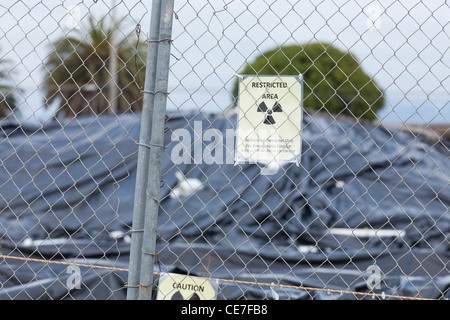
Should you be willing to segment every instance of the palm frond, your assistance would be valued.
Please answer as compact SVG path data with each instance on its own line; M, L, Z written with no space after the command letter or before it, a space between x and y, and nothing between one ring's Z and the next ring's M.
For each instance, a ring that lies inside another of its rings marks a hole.
M107 16L97 21L91 14L88 19L86 28L88 32L84 34L80 32L74 36L61 38L53 43L53 50L49 55L45 63L45 68L47 72L47 76L44 82L44 89L47 100L50 104L59 96L60 100L59 111L63 111L70 116L75 116L80 114L97 113L105 112L110 106L107 93L111 85L111 73L109 69L109 62L111 58L111 38L112 26L108 26L106 22ZM134 40L131 34L117 40L116 52L118 61L117 85L120 93L118 108L115 112L141 111L141 93L139 81L143 84L145 71L146 42ZM120 30L120 24L115 26Z
M12 83L11 78L11 71L8 70L8 65L12 62L8 59L3 56L0 60L0 67L1 65L0 72L0 117L2 118L7 116L13 112L17 111L17 97L16 93L19 89Z

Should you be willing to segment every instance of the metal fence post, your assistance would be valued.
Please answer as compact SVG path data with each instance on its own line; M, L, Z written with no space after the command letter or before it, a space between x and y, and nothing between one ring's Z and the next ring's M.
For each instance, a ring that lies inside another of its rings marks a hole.
M139 282L142 244L144 223L146 198L146 191L148 178L149 158L150 151L149 146L151 137L154 103L154 96L155 84L160 22L161 6L161 0L153 0L152 4L151 21L146 63L146 73L143 97L143 107L141 115L140 133L140 137L137 168L135 194L130 255L128 280L127 299L132 300L138 299L139 291Z
M162 2L161 17L161 22L159 35L158 56L154 97L154 109L150 149L150 157L149 176L146 194L147 194L146 211L142 249L140 278L139 299L144 300L150 300L153 281L153 269L155 256L156 238L156 230L158 218L161 172L162 154L163 150L167 97L171 42L172 32L172 25L174 9L174 0L168 0Z

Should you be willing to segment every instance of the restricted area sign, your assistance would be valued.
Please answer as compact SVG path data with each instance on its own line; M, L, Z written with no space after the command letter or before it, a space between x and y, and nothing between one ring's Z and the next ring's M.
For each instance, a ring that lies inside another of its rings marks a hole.
M216 282L204 278L171 273L167 273L160 276L157 294L157 300L215 300L217 293L218 286Z
M285 162L298 162L298 156L301 152L302 95L302 76L244 76L241 80L239 86L239 111L236 154L236 162L257 161L270 162L274 161Z

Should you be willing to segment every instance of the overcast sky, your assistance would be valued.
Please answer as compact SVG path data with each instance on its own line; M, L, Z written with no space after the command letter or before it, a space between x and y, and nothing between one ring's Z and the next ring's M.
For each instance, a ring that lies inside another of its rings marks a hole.
M176 18L174 22L170 85L171 91L169 108L183 111L192 108L208 111L222 111L231 104L230 93L235 74L240 72L245 64L253 61L256 56L265 51L283 45L325 41L350 52L361 62L363 67L386 92L388 100L387 107L381 117L391 121L425 120L450 123L450 108L448 100L450 84L449 25L450 9L445 0L371 1L327 0L321 1L251 0L195 0L187 1L175 0ZM134 35L133 30L139 22L142 27L143 36L148 35L151 1L77 0L56 1L52 0L32 0L15 2L0 0L0 57L9 59L14 82L24 89L24 103L22 107L44 118L48 116L42 109L43 99L37 88L43 80L42 64L51 49L51 42L65 34L83 31L89 12L98 18L108 13L114 3L118 3L114 14L118 17L127 16L122 33ZM407 110L404 105L413 106Z

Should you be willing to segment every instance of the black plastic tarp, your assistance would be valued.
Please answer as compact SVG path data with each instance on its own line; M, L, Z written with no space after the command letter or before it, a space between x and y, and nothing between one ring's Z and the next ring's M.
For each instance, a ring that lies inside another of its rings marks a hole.
M172 271L241 282L219 282L219 299L271 299L278 295L280 299L354 299L363 297L343 293L251 285L246 283L271 283L369 293L370 265L379 267L382 281L374 292L403 296L430 298L449 298L450 215L449 152L445 143L428 142L405 131L316 116L304 116L302 131L302 152L299 165L286 164L272 175L262 175L263 164L191 163L174 164L172 152L180 144L172 136L177 129L186 129L194 144L194 121L201 121L202 130L215 129L225 137L226 131L235 128L236 117L197 114L193 115L173 115L167 123L164 157L158 230L156 272ZM3 257L0 264L0 299L125 299L130 246L129 233L132 223L140 118L136 115L81 117L63 123L54 121L41 126L21 125L3 120L0 135L0 251ZM202 182L203 186L190 196L172 197L169 193L178 185L177 170ZM397 230L400 234L389 236L360 236L340 234L331 230ZM67 285L73 278L66 262L80 265L81 285L75 289ZM88 264L112 268L88 268ZM202 152L211 143L204 140ZM31 259L51 260L51 264ZM223 155L229 151L224 143Z

